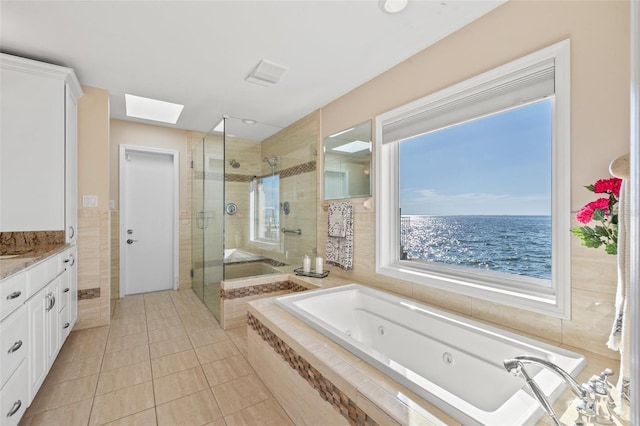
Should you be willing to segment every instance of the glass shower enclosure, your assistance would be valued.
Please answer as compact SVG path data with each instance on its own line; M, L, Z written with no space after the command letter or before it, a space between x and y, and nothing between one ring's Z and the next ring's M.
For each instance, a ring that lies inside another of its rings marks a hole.
M220 322L220 284L223 279L224 229L224 136L210 133L192 147L192 198L191 202L192 216L192 289Z

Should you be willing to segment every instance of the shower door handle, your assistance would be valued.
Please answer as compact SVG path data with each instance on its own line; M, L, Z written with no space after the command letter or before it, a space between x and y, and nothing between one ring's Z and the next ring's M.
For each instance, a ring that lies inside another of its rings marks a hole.
M203 230L207 228L208 226L208 216L206 211L202 210L196 213L196 225L198 229L202 229Z

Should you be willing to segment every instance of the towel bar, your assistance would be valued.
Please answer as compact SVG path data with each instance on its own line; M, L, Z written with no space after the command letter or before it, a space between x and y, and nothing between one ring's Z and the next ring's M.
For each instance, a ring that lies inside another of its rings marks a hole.
M281 228L281 232L286 233L293 233L299 235L301 235L302 232L301 229L291 230L293 229L287 229L283 227Z

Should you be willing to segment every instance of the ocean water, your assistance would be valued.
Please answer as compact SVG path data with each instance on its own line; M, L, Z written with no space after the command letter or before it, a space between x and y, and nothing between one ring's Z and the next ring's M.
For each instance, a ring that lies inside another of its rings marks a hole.
M408 259L457 265L546 279L551 279L551 216L408 216L402 215L401 242Z

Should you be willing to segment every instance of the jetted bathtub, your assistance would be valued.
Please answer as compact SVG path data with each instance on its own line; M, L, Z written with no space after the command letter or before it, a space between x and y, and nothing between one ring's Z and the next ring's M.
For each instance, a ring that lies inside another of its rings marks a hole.
M514 426L535 424L544 413L535 399L530 395L523 379L507 372L503 365L503 360L520 355L531 355L553 362L575 377L586 366L585 358L579 354L461 317L403 298L357 284L278 297L276 304L410 390L466 425ZM526 369L553 403L566 388L564 382L554 373L533 365L525 365Z

